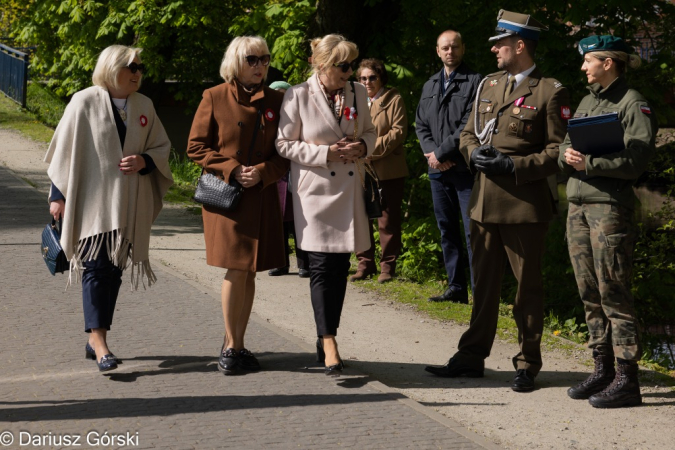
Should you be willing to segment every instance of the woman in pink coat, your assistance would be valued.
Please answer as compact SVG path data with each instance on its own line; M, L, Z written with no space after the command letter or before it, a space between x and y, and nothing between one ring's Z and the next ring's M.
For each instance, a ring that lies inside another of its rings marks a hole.
M308 253L310 265L310 280L311 296L318 336L317 351L319 358L324 360L327 375L341 374L343 367L335 339L345 295L351 253L368 249L370 245L368 219L366 214L359 159L371 154L375 148L376 132L369 113L366 90L363 85L349 82L358 53L357 46L338 34L312 40L312 65L315 73L304 83L294 86L286 92L280 114L280 121L276 143L279 154L291 160L291 181L295 224L299 246Z

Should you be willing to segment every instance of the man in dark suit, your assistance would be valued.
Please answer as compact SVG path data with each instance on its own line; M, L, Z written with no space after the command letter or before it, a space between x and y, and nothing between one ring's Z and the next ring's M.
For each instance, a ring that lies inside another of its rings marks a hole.
M469 119L472 103L482 75L470 70L463 60L465 45L459 32L448 30L438 35L436 51L445 66L425 83L416 114L416 132L424 155L427 159L435 214L440 232L444 261L448 279L448 289L443 293L428 300L433 301L449 301L468 303L468 293L463 258L463 246L460 228L460 213L464 225L469 261L471 261L471 251L469 245L469 223L468 208L474 176L470 173L459 148L460 133Z
M428 366L425 370L439 376L452 377L460 376L483 377L484 359L489 356L496 332L502 279L507 260L518 282L518 290L514 302L513 313L518 329L519 352L513 359L516 375L511 389L520 392L533 390L535 378L542 366L540 344L543 327L543 283L541 269L548 223L555 215L555 205L546 178L558 171L557 162L559 147L565 136L567 119L570 115L568 91L557 80L543 77L533 61L540 30L547 28L528 15L501 10L498 17L497 35L489 39L495 43L491 50L496 56L499 72L488 76L481 82L471 118L461 135L461 150L466 160L477 173L476 182L470 201L471 239L475 288L473 309L469 328L460 339L457 352L445 366Z

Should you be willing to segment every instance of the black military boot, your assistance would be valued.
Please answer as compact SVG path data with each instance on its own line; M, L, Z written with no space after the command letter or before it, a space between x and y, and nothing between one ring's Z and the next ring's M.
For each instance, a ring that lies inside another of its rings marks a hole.
M615 377L614 356L601 355L594 351L593 356L595 367L593 372L588 378L577 385L569 388L567 391L567 395L573 399L587 399L594 394L601 392L611 384Z
M602 408L616 408L630 406L637 406L642 404L642 399L639 386L638 375L638 366L637 362L631 361L619 360L619 364L617 364L616 376L613 382L603 391L590 397L589 402L593 407Z

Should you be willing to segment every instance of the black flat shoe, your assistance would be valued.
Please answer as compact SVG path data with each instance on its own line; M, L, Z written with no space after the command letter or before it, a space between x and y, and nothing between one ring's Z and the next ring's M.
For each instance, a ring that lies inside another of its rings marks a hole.
M85 348L85 358L88 359L95 361L97 360L96 356L95 351L90 345L87 341ZM121 364L123 362L113 354L111 353L106 356L108 356L115 360L117 364Z
M468 304L468 294L466 290L454 287L449 287L444 293L438 296L431 297L427 300L430 302L452 302L464 304Z
M325 362L325 353L323 347L322 339L319 337L316 342L317 358L317 362Z
M112 354L107 354L102 357L100 361L96 361L100 372L102 372L117 369L118 367L117 362Z
M268 275L271 276L279 276L288 275L289 271L289 267L287 265L286 267L278 268L270 270L269 269Z
M529 392L535 389L535 376L525 369L519 369L516 373L513 383L511 387L513 391L518 392Z
M244 348L239 351L239 362L241 370L252 371L257 371L261 369L260 363L259 362L252 352Z
M301 278L309 278L310 276L310 271L306 269L299 269L298 272L298 276Z
M327 366L325 368L325 375L330 376L337 376L341 375L344 368L344 362L340 359L338 363L333 365Z
M238 373L240 369L240 363L239 356L235 349L231 348L224 350L222 348L219 356L218 369L225 375L233 375Z
M453 357L449 360L447 364L442 366L426 366L424 371L426 371L440 377L452 378L457 377L480 378L484 377L484 369L480 368L472 367L464 363Z

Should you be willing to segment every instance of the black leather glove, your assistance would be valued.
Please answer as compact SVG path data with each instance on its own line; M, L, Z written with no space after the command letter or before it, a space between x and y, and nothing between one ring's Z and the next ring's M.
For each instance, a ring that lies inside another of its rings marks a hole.
M476 161L480 161L482 159L478 159L482 156L487 156L494 157L496 149L493 146L485 144L475 148L471 153L470 160L471 166L470 168L472 172L476 170Z
M471 161L476 169L488 175L499 175L510 174L514 172L514 165L512 159L501 152L491 145L489 146L483 146L475 149L471 156Z

